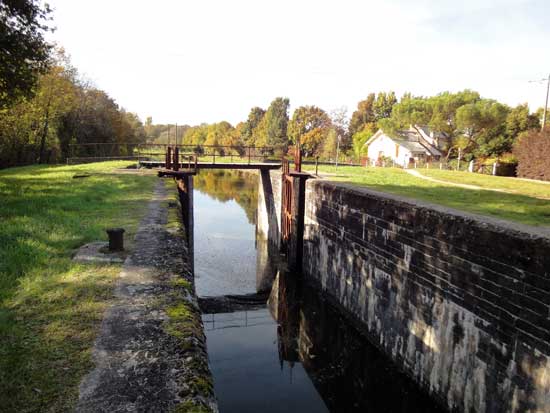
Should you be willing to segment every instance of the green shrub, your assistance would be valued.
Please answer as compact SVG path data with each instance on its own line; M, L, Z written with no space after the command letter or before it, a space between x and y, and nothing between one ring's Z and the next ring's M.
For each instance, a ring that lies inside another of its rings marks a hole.
M518 160L517 174L519 177L542 180L550 181L550 132L547 128L544 132L533 130L521 135L514 147L514 154Z

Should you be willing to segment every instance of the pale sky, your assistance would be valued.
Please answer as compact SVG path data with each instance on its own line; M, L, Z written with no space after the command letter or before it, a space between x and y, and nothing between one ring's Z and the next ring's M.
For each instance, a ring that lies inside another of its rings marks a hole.
M479 91L483 97L493 98L510 105L527 102L532 110L544 105L545 85L527 82L546 77L550 71L550 0L411 0L379 1L277 0L160 0L152 1L130 0L50 0L57 30L52 37L71 55L73 64L87 77L129 111L137 113L143 120L150 115L155 123L197 124L226 120L234 124L245 120L252 106L267 107L275 96L289 97L292 108L305 104L316 105L328 111L346 105L350 116L357 104L371 92L394 90L399 97L408 91L416 95L431 95L447 90L456 91L468 88Z

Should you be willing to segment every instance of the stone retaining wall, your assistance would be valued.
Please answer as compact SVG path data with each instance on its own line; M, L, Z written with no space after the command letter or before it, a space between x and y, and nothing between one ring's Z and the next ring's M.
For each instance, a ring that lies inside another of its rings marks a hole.
M369 191L317 181L309 181L306 194L306 226L304 240L304 274L321 282L323 288L364 323L369 335L405 370L416 378L419 383L443 401L450 410L489 412L518 411L544 412L550 408L550 319L550 240L475 218Z
M329 296L360 322L371 341L387 354L407 373L451 411L478 412L550 412L550 239L529 228L471 215L360 188L311 179L306 186L306 207L303 267L304 277L318 281ZM259 226L271 225L261 230L274 234L270 220L259 220ZM276 196L268 201L277 212L281 206ZM280 176L272 175L273 184L280 181Z

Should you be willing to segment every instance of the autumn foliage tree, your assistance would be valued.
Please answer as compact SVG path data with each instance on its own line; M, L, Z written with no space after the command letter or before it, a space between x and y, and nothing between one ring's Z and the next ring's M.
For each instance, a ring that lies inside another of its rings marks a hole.
M51 58L52 65L46 73L39 75L31 96L26 97L22 96L0 111L0 168L4 167L34 163L50 163L63 162L69 155L84 156L95 156L99 154L91 152L91 147L80 147L77 153L69 153L70 145L94 142L111 143L115 144L109 154L114 156L131 155L131 148L126 144L146 141L142 123L136 115L120 108L112 98L105 92L90 86L79 78L76 70L70 64L64 52L60 51Z
M292 118L289 123L288 130L290 140L293 145L299 141L304 154L308 156L319 154L322 145L327 138L329 132L332 125L331 119L325 111L315 106L301 106L294 111Z

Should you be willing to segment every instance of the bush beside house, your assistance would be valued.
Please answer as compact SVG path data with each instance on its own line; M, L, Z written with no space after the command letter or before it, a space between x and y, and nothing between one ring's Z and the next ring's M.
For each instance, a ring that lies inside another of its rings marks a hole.
M532 130L526 133L519 138L514 147L514 154L518 160L517 175L518 177L550 181L550 132L547 128L544 132Z

